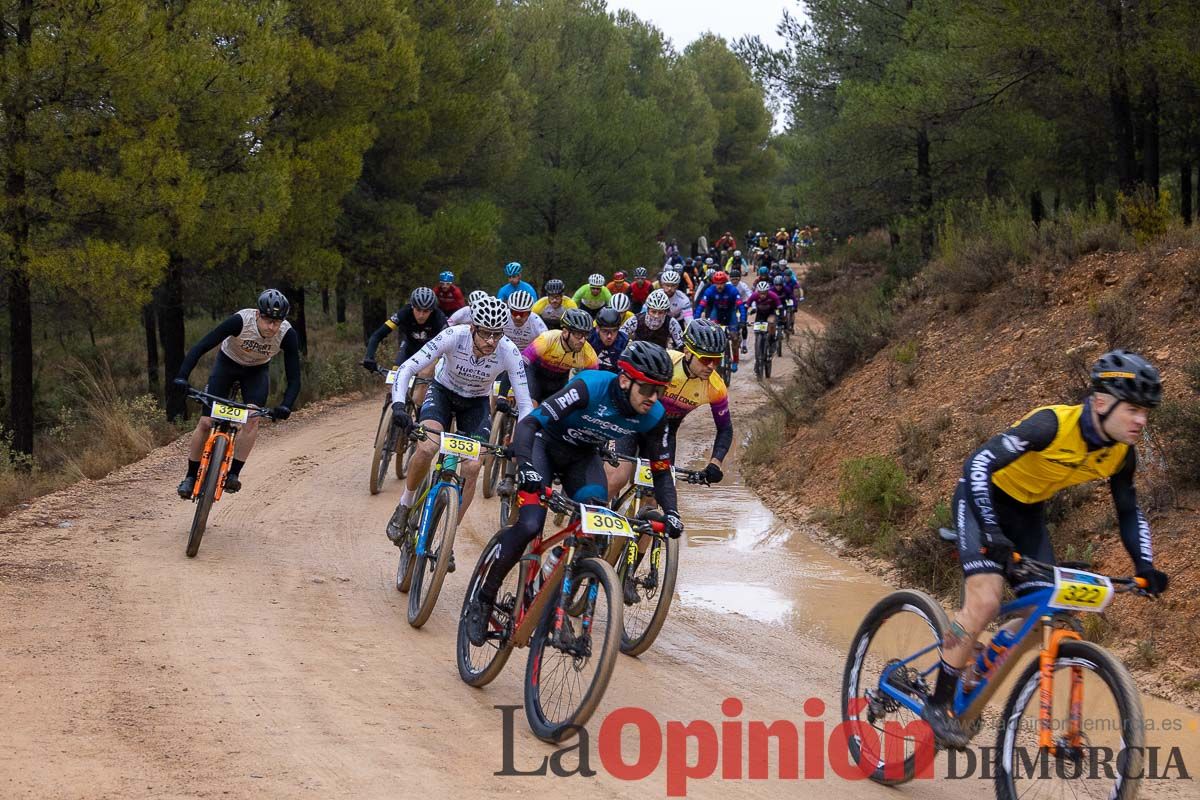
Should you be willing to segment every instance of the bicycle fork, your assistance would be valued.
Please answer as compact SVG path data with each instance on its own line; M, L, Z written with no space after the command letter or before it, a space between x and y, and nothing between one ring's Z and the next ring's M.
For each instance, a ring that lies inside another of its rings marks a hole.
M1040 689L1039 726L1039 748L1058 756L1058 747L1053 736L1053 699L1054 667L1062 640L1067 639L1081 640L1081 636L1076 631L1052 627L1047 618L1043 623L1043 644L1039 658ZM1081 723L1083 699L1083 672L1081 667L1071 667L1070 697L1066 738L1064 743L1071 748L1081 747L1083 743L1082 727Z
M226 452L221 462L218 466L219 471L217 484L214 495L214 502L219 499L223 493L224 479L232 463L234 452L234 438L232 434L220 431L214 431L210 435L205 444L196 481L193 488L191 499L195 500L201 492L204 480L211 465L212 451L218 438L224 438L227 442Z

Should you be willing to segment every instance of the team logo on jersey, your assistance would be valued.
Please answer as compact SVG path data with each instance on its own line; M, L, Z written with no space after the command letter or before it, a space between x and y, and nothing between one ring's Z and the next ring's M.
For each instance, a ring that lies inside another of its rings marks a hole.
M556 399L555 403L558 405L561 410L565 410L573 403L578 402L579 398L578 389L571 389L562 396Z

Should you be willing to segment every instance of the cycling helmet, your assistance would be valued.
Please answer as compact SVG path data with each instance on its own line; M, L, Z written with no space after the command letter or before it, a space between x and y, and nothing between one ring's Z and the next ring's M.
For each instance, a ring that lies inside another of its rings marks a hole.
M646 310L667 311L670 307L670 298L660 289L654 291L649 294L645 303Z
M665 349L652 342L640 340L631 343L619 357L618 366L626 376L638 382L666 386L674 375L674 366Z
M759 281L756 285L756 291L761 292L766 292L771 289L771 285L766 281Z
M773 279L773 284L776 286L781 286L785 283L782 276L775 276Z
M448 271L442 271L439 275L439 281L441 282L452 283L455 279L454 272Z
M565 289L565 285L563 281L559 279L550 279L545 285L545 292L549 295L560 295L564 293Z
M765 277L770 274L770 270L766 265L758 267L758 275Z
M507 264L504 269L506 276L511 278L512 277L520 275L522 271L522 265L518 262L514 261Z
M626 277L624 271L618 271L613 275L613 280L617 282L624 281Z
M717 285L722 285L728 282L729 278L728 274L723 271L717 271L712 276L712 282Z
M722 355L726 349L727 337L724 329L707 319L693 319L686 328L683 338L685 345L695 352L702 355Z
M735 258L739 258L742 256L742 252L739 250L735 250L733 254Z
M588 278L588 284L593 287L602 287L605 283L603 275L598 273L593 273Z
M704 279L711 283L713 278L716 273L715 269L710 268L706 271Z
M601 328L616 328L620 326L621 320L621 312L615 308L609 307L604 307L598 313L596 319L596 327ZM624 297L623 294L618 296Z
M1119 400L1150 408L1158 407L1162 398L1162 385L1158 370L1137 354L1119 349L1105 353L1093 366L1090 374L1093 390L1114 396Z
M681 280L681 277L679 273L673 270L666 270L660 277L660 284L664 286L678 286Z
M511 311L518 312L527 312L531 310L534 303L534 298L532 294L525 290L518 290L510 294L507 298L507 304Z
M629 296L623 293L617 293L612 296L608 304L609 307L620 313L630 310L631 302Z
M487 296L472 308L472 322L476 327L491 330L503 330L511 321L511 316L507 305L495 297Z
M736 269L732 269L729 273L729 278L733 281L738 281L742 276L741 270Z
M410 303L413 308L419 310L431 310L436 305L437 301L436 297L432 289L425 287L420 287L412 291L410 298Z
M468 297L468 305L472 307L472 309L481 301L489 297L488 292L481 290L475 290L470 293Z
M288 315L291 305L282 292L276 289L267 289L260 294L257 303L258 310L264 316L271 319L282 320Z
M560 320L560 324L563 329L587 332L593 328L593 317L586 311L579 308L575 308L566 310Z
M709 257L705 258L704 263L707 266L712 266L716 263L712 257Z
M634 270L633 275L634 279L646 279L648 275L647 269L643 267L639 267Z

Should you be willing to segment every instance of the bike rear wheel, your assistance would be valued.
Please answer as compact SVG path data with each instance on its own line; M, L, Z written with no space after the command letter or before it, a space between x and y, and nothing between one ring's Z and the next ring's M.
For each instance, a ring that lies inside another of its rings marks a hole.
M223 436L217 436L214 441L207 467L204 474L200 479L202 481L200 494L196 498L196 508L185 552L188 558L196 557L207 523L208 517L215 499L223 462L227 452L228 440Z
M679 540L670 538L664 540L655 536L645 554L631 565L626 562L626 569L622 578L624 582L632 581L638 592L638 601L631 605L627 603L623 611L623 625L621 651L630 656L637 656L644 652L652 645L666 620L672 600L678 571L678 561L680 549ZM624 585L622 584L622 598L624 601Z
M394 452L395 439L392 435L391 411L389 402L383 408L375 437L373 454L369 479L369 490L371 495L377 494L382 490L382 486L388 472L391 458Z
M755 335L755 375L757 379L761 379L767 376L766 369L767 354L766 353L766 335L758 331Z
M588 598L579 616L566 614L561 586L557 590L560 596L548 605L531 640L525 678L525 710L532 732L545 742L557 742L568 737L588 721L598 706L610 679L620 644L622 613L614 570L600 558L588 557L577 561L573 567L574 582ZM562 627L556 632L555 625L560 618Z
M1144 768L1144 722L1139 694L1126 668L1102 647L1086 641L1063 640L1055 662L1052 719L1055 752L1042 751L1038 745L1040 686L1039 662L1035 658L1022 673L1006 703L998 735L995 756L995 789L998 800L1011 800L1036 793L1038 797L1077 798L1112 798L1116 800L1133 800L1137 795ZM1067 733L1071 698L1071 676L1077 671L1083 686L1079 740L1072 744ZM1105 754L1104 765L1097 761L1097 754ZM1122 754L1110 764L1114 754Z
M427 531L424 555L417 554L413 570L413 577L409 592L408 621L411 626L419 628L427 621L435 606L451 560L458 519L460 498L456 488L444 484L437 492L428 520L421 526Z
M506 578L497 594L497 601L489 622L488 638L482 646L473 646L466 634L466 615L469 604L477 592L498 552L500 536L497 532L483 549L472 572L464 597L457 630L456 659L460 677L468 686L481 687L491 682L502 670L512 652L511 638L516 610L527 567L523 560Z
M929 743L903 734L918 717L880 690L883 671L931 645L935 645L929 652L890 673L890 685L922 703L932 691L931 682L941 661L937 646L950 624L940 604L925 593L913 590L901 590L884 597L867 614L853 638L844 671L841 701L850 759L854 763L875 768L866 777L885 785L903 784L915 777L918 757L932 759L934 750ZM876 731L871 741L855 732L869 727Z

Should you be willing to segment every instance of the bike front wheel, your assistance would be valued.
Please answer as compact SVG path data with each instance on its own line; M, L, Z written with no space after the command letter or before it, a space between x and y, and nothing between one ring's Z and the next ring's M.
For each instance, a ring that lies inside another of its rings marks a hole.
M473 645L466 635L466 618L469 605L478 592L492 564L499 552L500 534L496 533L483 549L472 572L463 601L457 632L456 659L460 677L468 686L481 687L491 682L502 670L512 652L511 635L527 568L524 560L506 576L497 595L497 601L489 622L486 642L480 646Z
M570 736L588 721L598 706L610 679L619 648L622 628L622 611L615 573L608 563L599 558L589 557L577 561L573 567L574 584L586 599L579 615L570 615L564 607L569 601L558 587L559 597L548 605L531 640L525 678L525 710L532 732L545 742L558 742Z
M481 459L481 490L484 498L492 498L496 493L496 488L503 470L502 460L496 457L491 451L483 455ZM501 411L495 411L492 417L491 432L488 442L492 445L500 445L504 442L505 429L504 425L507 415Z
M424 531L424 553L416 556L409 593L408 620L411 626L419 628L427 621L435 606L453 554L453 545L456 534L460 500L457 490L449 485L443 485L438 491L431 509L429 520L422 524Z
M211 509L214 502L229 441L223 436L219 436L214 440L207 467L201 479L201 490L195 501L196 507L185 552L187 557L192 558L197 555Z
M1139 694L1126 668L1102 647L1086 641L1063 640L1053 667L1054 682L1050 725L1055 747L1050 752L1039 747L1041 680L1038 659L1031 662L1018 679L1004 709L995 752L995 789L998 800L1013 800L1035 794L1039 797L1134 799L1137 795L1144 768L1144 722ZM1078 706L1073 726L1071 721L1072 687L1077 689Z
M646 553L632 559L632 565L627 558L623 578L622 593L624 602L621 652L631 656L638 656L652 645L666 620L672 600L677 576L680 547L678 539L654 537ZM629 603L636 592L637 600Z
M383 482L387 475L392 455L394 451L395 438L392 434L391 413L390 404L386 404L382 412L375 437L369 480L369 491L371 495L378 494L382 489Z

